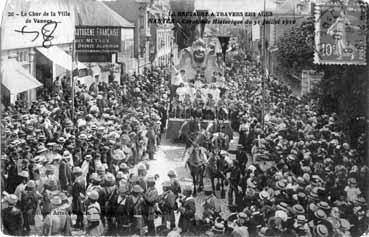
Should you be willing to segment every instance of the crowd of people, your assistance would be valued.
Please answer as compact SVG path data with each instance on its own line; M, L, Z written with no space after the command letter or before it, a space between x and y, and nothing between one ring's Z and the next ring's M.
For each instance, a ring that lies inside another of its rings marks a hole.
M151 186L145 180L142 185L141 169L147 169L145 161L153 159L165 127L169 90L167 82L169 73L166 69L154 68L146 71L141 75L133 75L119 83L115 81L95 83L88 88L82 84L78 84L75 89L75 95L73 99L70 84L56 81L57 85L43 91L37 100L29 107L20 101L8 107L2 114L2 122L1 187L3 200L2 205L2 227L5 234L14 235L30 234L31 226L35 225L36 214L43 214L43 224L42 235L71 234L71 212L78 217L74 227L87 230L87 234L99 235L111 230L117 225L125 226L126 220L147 210L140 205L149 199L137 199L138 193L150 193ZM139 163L144 163L138 169L139 174L133 174L128 171ZM121 203L127 193L132 194L132 200ZM111 223L111 219L117 212L123 217ZM119 203L132 207L132 211L119 207ZM82 217L87 214L87 224ZM146 221L152 217L146 217L140 221ZM134 185L141 182L141 186ZM145 213L150 216L154 213Z
M62 84L54 88L51 94L46 93L28 109L19 102L2 113L2 126L1 187L3 200L2 205L2 229L6 235L30 235L36 216L42 216L42 228L38 234L49 235L71 235L72 228L84 230L87 235L151 235L167 233L171 236L201 235L206 236L295 236L323 237L359 236L368 230L369 218L367 209L369 169L366 165L365 134L358 139L357 147L350 146L345 135L337 126L337 114L321 114L317 112L316 102L293 96L289 88L274 78L263 80L259 65L243 57L229 59L224 75L225 88L219 101L226 110L234 130L239 132L239 145L233 165L226 173L228 184L228 205L233 214L225 217L218 205L218 196L208 184L204 189L203 215L200 220L196 220L197 204L190 185L181 186L173 170L169 170L167 180L162 185L162 192L157 189L157 177L147 174L148 165L144 161L153 159L165 126L170 98L169 73L164 69L145 70L144 74L131 76L120 84L116 82L94 84L89 88L79 84L73 101L68 87ZM161 225L157 226L154 220L161 216ZM203 117L191 110L191 116Z
M348 139L340 129L337 122L339 118L336 114L318 114L317 101L294 96L290 88L274 78L266 78L263 82L261 71L257 63L241 59L229 62L228 79L234 108L230 108L233 128L240 133L239 146L235 166L230 173L228 195L228 202L231 208L240 212L241 226L246 226L250 236L311 236L315 237L334 236L359 236L368 231L369 221L369 213L367 208L369 169L367 165L366 136L365 129L353 148L349 143ZM262 118L262 110L263 92L265 109L264 122ZM253 160L251 165L248 156ZM263 83L266 91L262 91Z

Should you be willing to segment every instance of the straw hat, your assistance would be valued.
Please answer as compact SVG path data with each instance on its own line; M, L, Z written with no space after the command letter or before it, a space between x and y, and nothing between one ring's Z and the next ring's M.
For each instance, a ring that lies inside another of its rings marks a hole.
M82 174L83 173L81 168L77 166L78 167L74 167L73 170L73 174Z
M323 237L328 237L329 231L328 233L328 228L324 225L320 224L316 226L313 231L316 235L316 236Z
M11 194L6 197L6 201L11 205L15 205L17 203L18 199L18 197L16 195L12 194Z
M55 195L51 198L50 203L55 206L60 206L62 204L62 200L60 196L59 195Z
M134 185L132 189L132 192L135 193L143 193L144 190L143 189L140 185Z
M98 200L99 196L99 193L95 190L92 191L88 193L87 194L88 198L92 200Z

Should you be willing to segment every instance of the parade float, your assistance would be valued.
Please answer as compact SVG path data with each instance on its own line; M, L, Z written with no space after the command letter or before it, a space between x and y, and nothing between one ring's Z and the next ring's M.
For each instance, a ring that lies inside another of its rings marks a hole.
M184 123L194 117L193 112L201 110L201 126L204 130L213 123L221 123L223 127L228 127L230 130L230 123L228 119L228 113L227 108L220 108L219 103L221 95L225 90L224 69L222 60L219 54L215 53L215 41L206 43L204 39L199 38L193 42L191 46L181 50L179 54L179 63L172 66L171 77L172 81L171 100L171 105L169 109L169 116L167 128L167 138L171 139L175 139L179 137L181 128ZM177 80L177 85L172 84Z

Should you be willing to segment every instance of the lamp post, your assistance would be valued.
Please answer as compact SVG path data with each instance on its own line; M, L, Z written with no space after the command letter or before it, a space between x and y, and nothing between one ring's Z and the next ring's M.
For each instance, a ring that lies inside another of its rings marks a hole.
M265 14L266 10L266 0L264 0L264 5L263 24L263 30L262 45L261 49L262 47L262 106L261 117L262 129L264 129L265 121L265 83L266 69L265 71L266 63L266 38L265 40L266 34Z

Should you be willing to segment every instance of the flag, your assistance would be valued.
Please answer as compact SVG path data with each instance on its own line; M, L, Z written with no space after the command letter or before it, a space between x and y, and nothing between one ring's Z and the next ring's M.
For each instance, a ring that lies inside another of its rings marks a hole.
M223 56L224 62L225 60L226 52L227 50L230 38L229 36L218 36L219 41L221 45Z

